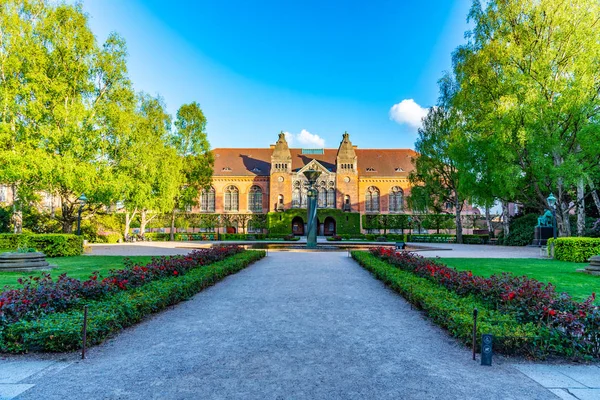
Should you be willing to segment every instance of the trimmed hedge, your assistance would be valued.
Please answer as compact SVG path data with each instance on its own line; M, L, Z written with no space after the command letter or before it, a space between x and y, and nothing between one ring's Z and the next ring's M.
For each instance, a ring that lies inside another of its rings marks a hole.
M205 240L217 240L217 233L211 232L206 233L175 233L174 235L175 241ZM144 235L145 237L154 241L170 241L170 233L152 232L146 232Z
M349 234L360 234L360 213L344 212L338 209L317 209L317 216L321 224L328 217L332 217L336 222L336 234L340 235ZM307 209L289 209L283 212L270 212L267 214L268 222L268 229L271 234L292 234L292 220L297 216L301 216L306 224L307 216Z
M119 292L102 300L87 302L88 312L87 342L91 345L99 344L109 336L140 321L148 315L187 299L205 288L242 269L265 256L265 251L245 251L213 264L193 269L184 275L169 277L148 283L135 289ZM21 321L7 326L0 334L0 350L4 352L19 353L32 351L60 352L78 350L81 345L81 334L83 315L83 303L78 308L65 312L49 314L32 321Z
M70 234L0 234L0 248L17 250L20 247L27 247L34 248L38 251L42 252L48 257L57 257L81 255L83 251L83 237Z
M543 349L536 346L538 337L545 334L545 328L539 328L532 323L522 324L518 323L514 317L492 309L484 303L473 296L461 296L431 281L395 267L369 253L360 251L352 251L351 255L358 263L373 274L377 279L381 280L393 290L397 292L418 308L424 310L434 322L448 330L450 334L465 344L470 345L472 339L473 309L478 308L477 341L481 339L481 334L493 333L495 340L494 347L496 351L506 354L525 354L533 356L543 356ZM476 348L480 349L480 342Z
M600 238L572 237L564 237L566 238L549 239L547 244L549 249L554 244L554 258L558 260L583 263L588 261L591 256L600 255Z
M408 241L416 242L439 243L456 243L456 235L448 234L409 234L408 237ZM485 244L489 243L489 235L468 235L464 234L463 237L463 244Z

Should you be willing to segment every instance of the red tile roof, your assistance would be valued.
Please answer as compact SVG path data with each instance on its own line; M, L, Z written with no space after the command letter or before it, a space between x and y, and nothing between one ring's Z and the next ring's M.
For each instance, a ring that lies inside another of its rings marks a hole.
M271 156L273 150L269 148L218 148L213 150L215 157L214 176L270 176ZM357 157L359 175L366 176L405 176L413 169L412 159L417 153L410 149L355 149ZM336 159L337 149L324 149L323 154L302 154L302 149L293 148L289 150L292 156L292 170L296 172L314 159L318 161L326 168L335 172L336 168ZM375 171L366 170L371 168Z

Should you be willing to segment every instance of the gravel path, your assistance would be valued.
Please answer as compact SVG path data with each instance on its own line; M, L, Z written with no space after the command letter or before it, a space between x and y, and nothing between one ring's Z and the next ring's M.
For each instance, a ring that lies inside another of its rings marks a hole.
M471 360L469 351L425 319L399 296L387 289L343 253L305 253L271 252L267 258L199 294L189 301L132 328L106 343L91 350L87 360L73 363L67 368L48 374L34 375L18 383L35 385L17 399L302 399L506 399L547 399L556 397L499 357L493 367L483 367Z

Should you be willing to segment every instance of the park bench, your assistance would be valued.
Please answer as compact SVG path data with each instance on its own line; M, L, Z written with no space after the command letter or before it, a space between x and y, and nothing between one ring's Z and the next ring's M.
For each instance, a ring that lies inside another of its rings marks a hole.
M406 246L406 243L402 241L398 241L400 242L396 242L396 250L405 250Z

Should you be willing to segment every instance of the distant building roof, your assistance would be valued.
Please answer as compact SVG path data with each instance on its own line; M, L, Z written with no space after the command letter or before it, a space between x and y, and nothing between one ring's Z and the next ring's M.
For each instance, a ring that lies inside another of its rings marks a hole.
M270 176L272 148L217 148L212 151L215 157L214 176ZM411 159L418 154L410 149L355 149L357 160L358 174L364 176L407 176L414 168ZM292 157L292 171L296 172L314 159L320 162L323 166L331 171L336 173L336 158L338 149L324 149L320 152L309 154L304 153L307 149L289 149Z

